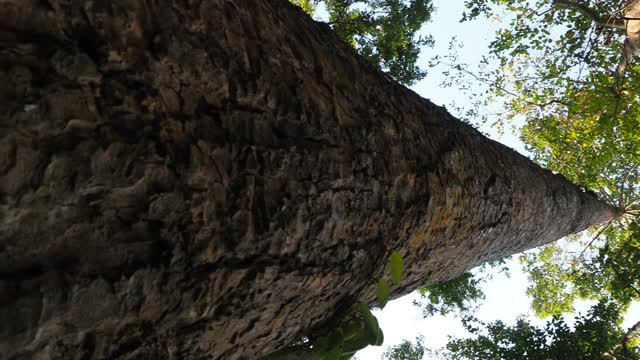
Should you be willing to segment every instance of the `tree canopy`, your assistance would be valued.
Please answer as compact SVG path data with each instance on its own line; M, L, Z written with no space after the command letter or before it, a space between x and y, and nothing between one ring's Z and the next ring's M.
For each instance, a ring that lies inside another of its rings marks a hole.
M473 360L479 359L496 360L563 360L567 359L584 360L627 360L640 359L640 354L636 346L638 342L631 337L638 330L634 327L626 333L620 326L621 316L620 309L612 303L600 303L591 308L587 315L577 317L572 327L561 316L554 316L543 328L534 326L528 321L523 319L518 320L515 325L510 326L500 321L486 324L473 318L465 318L464 323L465 329L473 335L469 339L451 339L442 354L445 358L460 360L464 359Z
M640 21L628 17L640 6L640 2L540 0L468 0L461 21L470 21L479 17L500 19L501 26L477 70L458 62L454 54L436 60L449 62L453 81L460 83L481 82L486 88L465 86L475 100L476 108L498 104L498 114L483 115L473 108L466 114L501 128L514 119L521 124L521 137L534 160L543 166L560 173L625 211L622 219L593 230L590 238L573 237L562 243L554 243L522 257L522 262L532 281L529 291L534 311L540 316L557 315L572 310L575 299L599 299L609 296L622 307L639 298L638 275L639 238L637 216L640 211L640 102L640 62L634 59L630 49L636 41L629 31Z

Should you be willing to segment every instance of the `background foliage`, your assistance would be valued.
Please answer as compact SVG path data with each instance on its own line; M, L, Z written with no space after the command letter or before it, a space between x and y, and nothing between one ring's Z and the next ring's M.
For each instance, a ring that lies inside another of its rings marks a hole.
M631 344L620 327L620 311L613 303L597 303L586 316L577 317L573 327L569 326L561 316L554 316L542 329L534 326L522 318L513 326L509 326L500 321L486 324L472 318L466 318L464 322L465 328L472 334L472 338L451 340L442 355L449 359L464 359L475 360L479 359L514 360L528 359L533 360L564 360L568 359L583 360L615 359L622 360L640 359L640 354L634 346L638 344Z
M425 77L427 70L419 68L416 64L421 51L426 47L433 47L433 39L429 36L421 36L417 34L422 25L430 20L434 9L430 0L290 0L312 15L321 2L328 12L328 23L338 35L372 63L378 66L395 80L406 85L410 85Z

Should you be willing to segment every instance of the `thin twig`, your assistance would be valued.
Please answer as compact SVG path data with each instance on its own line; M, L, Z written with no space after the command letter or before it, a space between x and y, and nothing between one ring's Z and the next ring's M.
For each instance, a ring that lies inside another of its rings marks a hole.
M603 186L599 186L600 190L600 191L602 194L611 205L615 205L615 201L613 199L612 195L607 192L604 188Z
M459 66L456 66L450 63L444 62L442 63L457 71L465 73L471 76L478 81L482 82L503 92L514 97L518 97L519 95L507 89L500 85L494 80L487 79ZM542 104L533 102L526 100L522 100L530 105L535 107L544 108L550 105L557 104L565 106L569 106L570 105L560 100L551 100L547 102Z
M582 259L584 254L588 248L590 248L594 241L612 224L612 221L608 221L608 222L600 227L592 238L589 242L584 248L576 260L576 262L581 259Z
M631 167L626 173L623 179L623 182L627 182L626 181L632 172L638 167L638 163L634 163Z

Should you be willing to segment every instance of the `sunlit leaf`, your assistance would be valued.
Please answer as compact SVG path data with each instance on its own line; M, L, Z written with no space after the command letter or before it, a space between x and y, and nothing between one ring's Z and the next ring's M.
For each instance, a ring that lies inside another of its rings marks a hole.
M402 257L397 251L393 251L390 257L390 264L391 278L395 284L399 284L403 276L404 270L404 265Z
M381 308L384 308L388 301L390 293L390 289L388 284L386 280L384 279L379 279L378 283L377 284L377 298Z

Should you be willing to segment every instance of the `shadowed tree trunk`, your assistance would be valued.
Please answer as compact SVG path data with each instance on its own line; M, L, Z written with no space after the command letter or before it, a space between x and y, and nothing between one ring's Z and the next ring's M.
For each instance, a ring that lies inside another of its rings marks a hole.
M325 25L317 24L285 0L185 1L52 1L0 0L0 354L11 359L253 359L274 351L358 301L374 302L375 279L385 276L388 254L395 249L404 256L406 277L393 295L405 294L419 286L454 277L475 265L548 242L616 216L616 210L503 146L488 139L413 92L392 82L339 41Z

